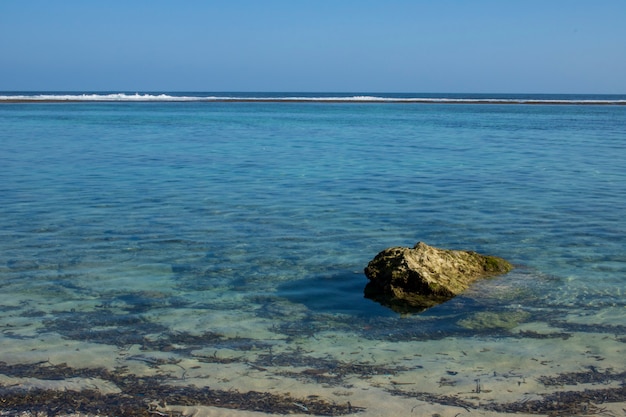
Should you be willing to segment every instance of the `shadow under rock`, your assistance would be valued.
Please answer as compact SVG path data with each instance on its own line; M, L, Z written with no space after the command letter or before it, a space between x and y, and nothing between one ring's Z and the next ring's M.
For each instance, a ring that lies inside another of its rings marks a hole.
M339 271L333 274L323 275L317 275L281 284L277 289L276 295L284 298L293 303L302 304L314 313L341 314L346 314L364 317L381 316L396 316L397 314L385 307L364 297L363 290L367 280L363 274L350 271Z

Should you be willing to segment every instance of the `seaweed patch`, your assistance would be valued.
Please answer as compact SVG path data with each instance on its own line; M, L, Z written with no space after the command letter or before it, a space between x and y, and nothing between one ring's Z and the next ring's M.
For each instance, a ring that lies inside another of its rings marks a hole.
M615 373L610 369L601 372L594 367L589 367L590 370L586 372L574 372L564 373L554 376L543 376L537 379L544 385L549 386L578 385L579 384L604 384L614 382L621 382L622 384L626 384L626 371L617 373Z
M166 410L165 405L194 406L199 405L279 414L306 413L323 416L336 416L361 412L365 409L348 403L339 404L312 397L302 398L295 398L288 394L277 394L257 391L241 392L234 390L220 390L190 386L183 387L168 385L164 376L154 376L140 377L128 374L121 370L109 371L103 368L87 369L70 368L66 365L29 364L11 365L0 362L0 373L10 376L28 377L43 379L54 379L75 377L90 378L98 378L114 383L122 392L118 394L104 394L96 390L88 389L79 391L34 389L28 390L12 387L0 387L2 401L0 407L4 412L15 413L27 412L54 415L62 413L81 413L107 415L139 416L144 417L158 415L176 416L181 414Z
M530 400L526 399L508 403L486 402L479 402L475 403L458 397L449 395L439 395L423 392L413 392L396 389L387 391L392 395L401 396L437 404L460 407L469 410L478 410L508 413L542 414L552 417L584 415L590 415L602 413L603 409L600 405L604 403L622 402L626 401L626 386L623 382L626 372L616 373L610 371L602 372L592 369L588 372L583 372L560 375L556 377L540 377L540 382L547 386L575 385L579 383L605 383L615 381L622 381L621 386L598 389L587 389L580 391L559 391L548 394L542 394L540 399ZM480 394L480 383L477 382L476 394Z
M533 331L527 330L529 331L521 331L517 333L521 338L544 339L555 339L559 338L560 339L565 340L569 339L572 335L570 333L560 332L541 333Z
M254 365L258 368L264 366L282 366L291 368L296 367L306 368L300 371L286 370L275 372L276 375L289 377L308 382L331 385L339 385L349 376L355 375L365 379L375 375L395 375L399 372L406 371L407 368L399 366L391 367L366 363L347 362L331 359L317 358L299 354L292 354L282 353L278 355L272 355L271 350L269 354L260 355Z

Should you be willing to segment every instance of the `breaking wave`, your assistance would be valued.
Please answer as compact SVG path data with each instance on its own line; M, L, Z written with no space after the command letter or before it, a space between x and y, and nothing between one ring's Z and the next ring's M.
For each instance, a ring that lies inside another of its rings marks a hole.
M508 96L500 95L490 96L482 94L478 95L434 95L414 96L394 94L388 95L351 95L313 94L291 95L269 94L248 95L244 94L204 95L196 93L190 95L159 93L161 94L141 93L130 94L126 93L88 94L15 93L0 95L0 102L317 102L402 103L423 103L492 104L570 104L593 105L626 105L626 96L604 97L578 95L576 96L562 95L548 96L516 95Z

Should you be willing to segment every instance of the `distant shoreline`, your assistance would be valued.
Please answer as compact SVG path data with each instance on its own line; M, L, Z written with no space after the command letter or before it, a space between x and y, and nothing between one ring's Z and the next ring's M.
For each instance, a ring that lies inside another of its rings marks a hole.
M626 100L607 101L601 100L522 100L512 99L508 100L502 99L417 99L368 99L367 100L346 98L327 99L313 98L197 98L187 100L173 99L134 99L130 100L118 99L59 99L37 98L0 98L0 104L30 104L53 103L191 103L305 103L334 104L338 103L353 104L473 104L524 105L626 105Z
M281 92L271 93L247 92L148 92L144 93L112 92L8 92L0 92L0 103L67 103L92 102L125 103L136 102L140 103L155 102L242 103L322 103L407 104L488 104L503 105L508 104L549 105L626 105L626 95L613 95L529 94L486 94L382 93L285 93Z

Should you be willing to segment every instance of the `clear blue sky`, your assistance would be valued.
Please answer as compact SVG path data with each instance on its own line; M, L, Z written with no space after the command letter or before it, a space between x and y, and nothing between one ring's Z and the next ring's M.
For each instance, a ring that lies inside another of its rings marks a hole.
M0 90L192 91L403 92L626 93L626 0L216 0L0 0Z

